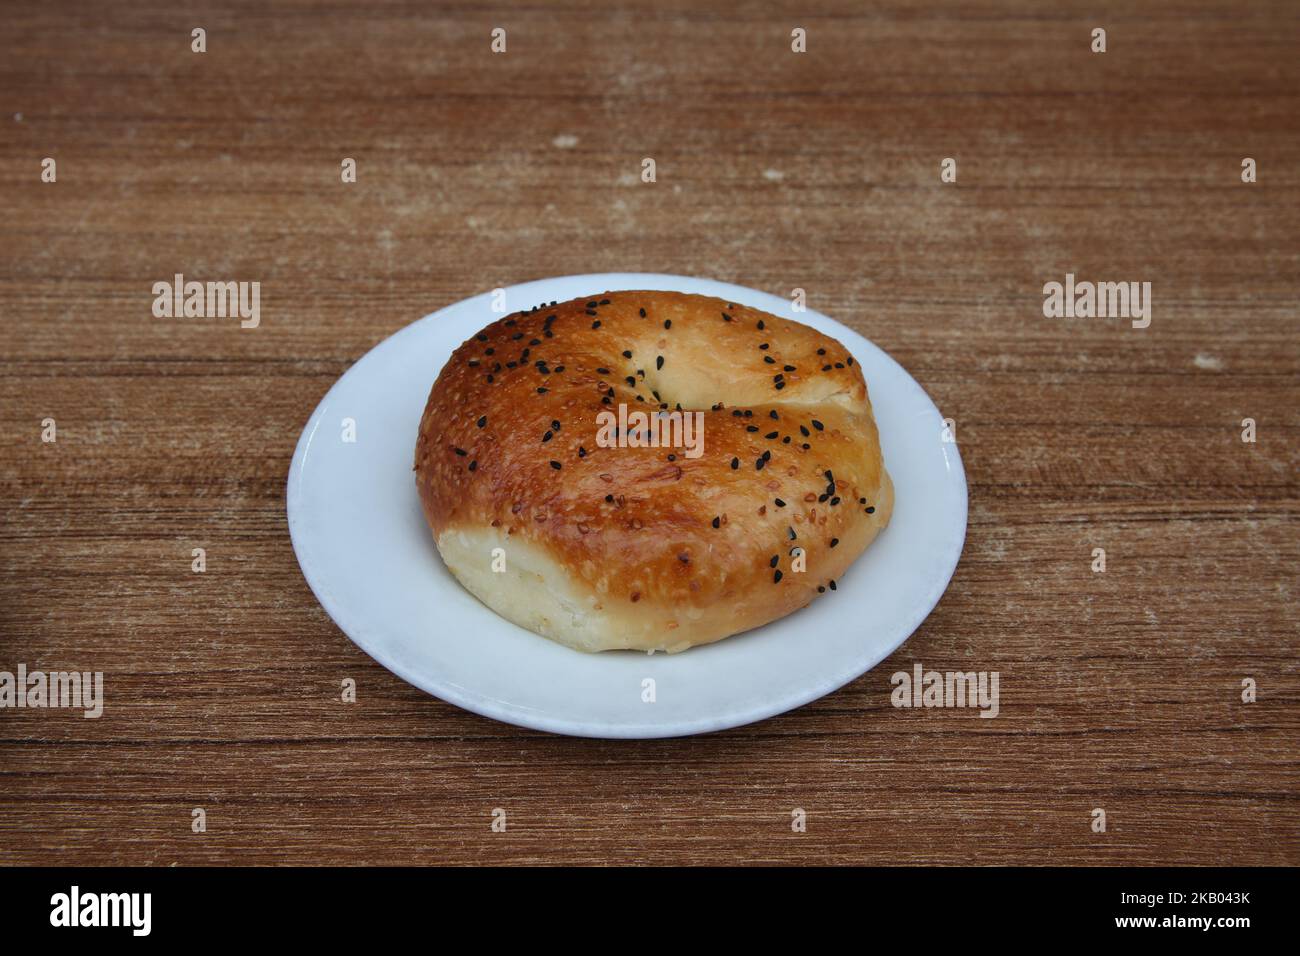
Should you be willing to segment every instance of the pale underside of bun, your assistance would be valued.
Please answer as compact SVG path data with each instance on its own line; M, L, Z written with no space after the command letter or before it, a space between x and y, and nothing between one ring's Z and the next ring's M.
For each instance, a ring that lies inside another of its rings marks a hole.
M431 390L417 440L415 470L423 508L443 561L466 589L507 620L578 650L678 651L762 626L827 593L888 522L894 499L861 369L841 343L797 322L713 298L666 292L612 291L504 317L456 349ZM704 453L692 458L683 447L601 447L600 413L617 414L620 402L630 412L702 412Z

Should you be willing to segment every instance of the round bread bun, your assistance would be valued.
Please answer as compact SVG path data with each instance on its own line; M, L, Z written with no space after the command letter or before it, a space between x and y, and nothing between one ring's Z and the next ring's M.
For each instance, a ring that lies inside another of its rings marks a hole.
M416 480L426 518L445 564L464 587L500 616L548 638L582 651L625 649L674 652L727 637L780 618L835 590L837 580L890 520L893 497L861 368L841 343L795 321L715 298L661 291L618 290L504 316L458 347L434 383L421 421L415 452Z

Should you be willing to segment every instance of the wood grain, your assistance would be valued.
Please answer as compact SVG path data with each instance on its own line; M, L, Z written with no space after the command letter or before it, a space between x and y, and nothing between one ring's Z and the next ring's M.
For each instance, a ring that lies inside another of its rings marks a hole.
M142 3L113 8L49 2L7 9L0 47L1 324L0 666L105 671L107 705L99 721L61 710L0 710L0 863L20 863L1300 863L1297 634L1300 204L1300 12L1289 2L883 4L567 3L522 5L246 1L226 4ZM972 494L968 545L948 594L910 641L874 671L811 706L749 727L696 739L636 743L564 739L491 722L426 696L373 663L330 622L303 581L286 533L283 486L298 431L333 380L375 343L427 312L489 288L551 275L626 269L717 277L788 297L792 287L896 356L955 421ZM892 708L888 675L914 664L1001 672L1001 714ZM262 323L153 319L151 284L175 274L262 282ZM1153 323L1043 318L1041 286L1069 271L1083 279L1151 281ZM207 574L190 573L190 548L207 548ZM508 29L508 53L489 52L492 27ZM792 27L808 29L808 53L790 53ZM344 677L358 681L358 704L337 701ZM1089 52L1092 27L1108 29L1108 52ZM942 158L958 159L958 183L939 182ZM340 183L341 158L357 158L358 182ZM1258 160L1259 182L1241 183L1242 157ZM41 158L57 158L58 182L41 183ZM507 808L508 832L491 833L491 808ZM193 27L207 29L208 52L190 52ZM638 181L645 156L658 162L657 183ZM808 833L790 831L793 807L808 811ZM58 421L58 443L40 441L44 416ZM208 811L207 833L190 832L193 807ZM1258 702L1240 701L1244 677L1258 681ZM1107 549L1106 573L1089 570L1094 547ZM1258 442L1240 441L1244 417L1258 422ZM1094 807L1108 812L1107 833L1090 831Z

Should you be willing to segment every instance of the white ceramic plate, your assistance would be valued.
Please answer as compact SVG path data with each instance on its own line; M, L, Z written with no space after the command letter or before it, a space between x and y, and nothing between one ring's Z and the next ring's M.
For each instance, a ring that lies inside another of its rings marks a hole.
M873 667L909 637L938 602L959 560L967 521L967 488L956 444L944 441L941 415L920 386L889 356L855 332L814 311L795 313L784 299L727 283L662 274L593 274L528 282L506 289L506 311L619 289L662 289L716 296L800 321L840 340L855 356L868 383L886 463L897 493L891 523L831 591L802 610L754 631L674 655L619 652L585 655L533 634L497 616L461 587L442 564L422 515L411 466L418 424L431 384L456 347L496 318L490 292L456 303L406 327L375 347L342 376L320 403L301 434L288 476L287 509L292 542L307 582L338 626L376 661L415 686L473 712L522 726L571 735L625 738L663 737L717 731L780 714L830 693ZM355 442L343 441L344 418L355 421ZM643 701L643 680L654 679L655 701Z

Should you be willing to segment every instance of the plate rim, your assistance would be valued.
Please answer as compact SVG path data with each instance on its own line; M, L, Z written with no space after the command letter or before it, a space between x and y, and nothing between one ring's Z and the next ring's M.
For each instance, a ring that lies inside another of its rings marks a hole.
M364 637L368 629L355 622L325 587L314 552L305 540L300 500L304 461L333 396L352 373L380 352L388 350L415 329L464 304L492 295L493 289L452 302L405 325L376 343L339 375L313 408L297 440L287 476L286 517L291 543L302 574L314 596L342 634L378 664L424 693L480 716L537 731L596 739L662 739L718 732L765 720L800 708L834 692L867 673L909 640L934 610L946 592L960 562L969 521L969 488L957 441L950 443L962 518L944 544L947 570L935 580L902 629L902 637L882 651L855 658L846 677L836 674L780 699L721 717L699 718L667 725L603 723L589 719L539 716L533 711L484 695L471 694L453 682L441 682L403 666ZM659 283L645 288L660 291L681 291L663 283L702 283L789 303L774 294L720 280L667 273L609 272L562 275L530 280L502 287L509 296L544 283L580 281L625 283L630 279ZM937 404L906 368L872 340L827 314L812 310L818 316L858 336L895 367L942 417ZM606 287L602 291L632 291L632 286ZM484 606L484 613L496 613Z

